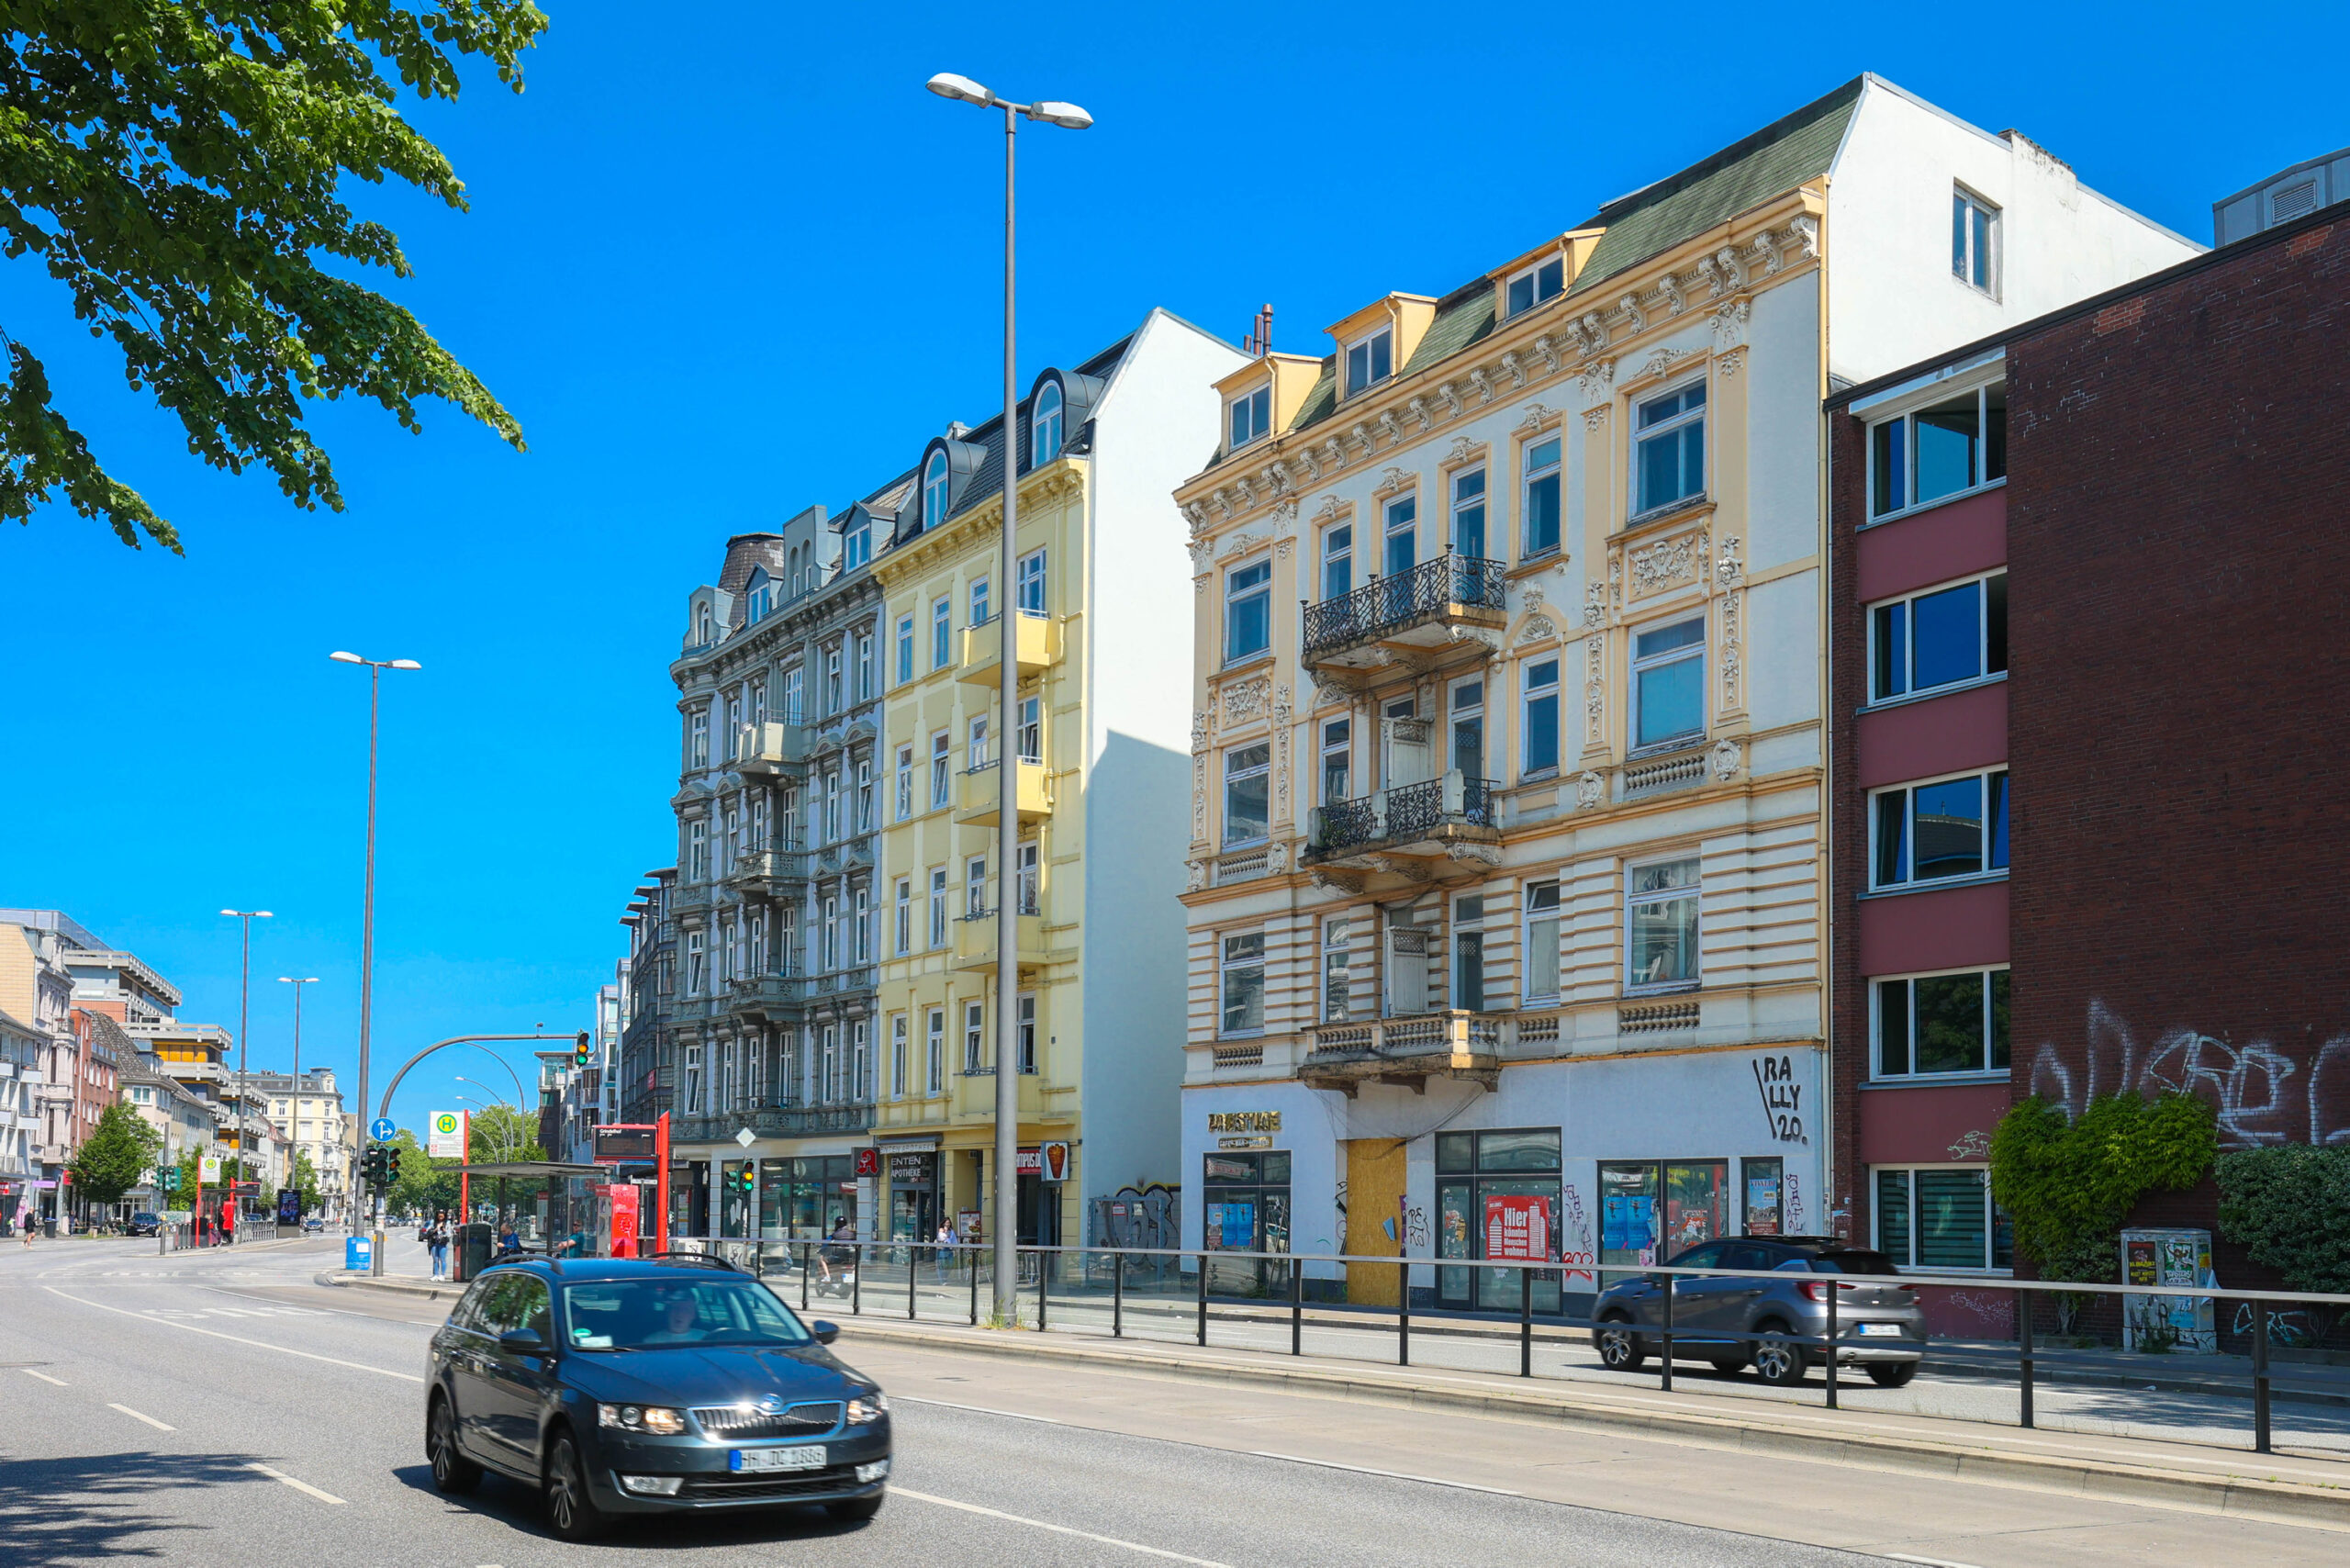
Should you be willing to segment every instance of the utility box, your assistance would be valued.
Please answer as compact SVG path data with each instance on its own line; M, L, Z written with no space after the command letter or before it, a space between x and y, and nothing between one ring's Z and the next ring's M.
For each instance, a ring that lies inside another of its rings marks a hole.
M2125 1285L2218 1288L2212 1260L2210 1231L2187 1228L2138 1228L2122 1230L2120 1239ZM2124 1348L2140 1351L2184 1354L2215 1354L2219 1347L2211 1297L2132 1295L2124 1298Z
M347 1271L364 1273L371 1271L374 1253L372 1238L365 1236L352 1236L346 1238L346 1259L345 1267Z

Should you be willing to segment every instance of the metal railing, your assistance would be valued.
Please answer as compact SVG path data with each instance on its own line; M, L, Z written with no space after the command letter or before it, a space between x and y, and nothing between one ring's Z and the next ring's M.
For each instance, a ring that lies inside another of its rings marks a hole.
M1691 1326L1675 1312L1690 1283L1712 1281L1790 1282L1790 1271L1581 1262L1227 1250L1024 1245L1016 1249L1023 1299L1013 1327L1046 1329L1058 1311L1063 1330L1125 1338L1130 1322L1209 1346L1211 1324L1288 1327L1288 1355L1302 1356L1309 1323L1326 1344L1345 1336L1349 1349L1372 1337L1392 1343L1394 1365L1410 1366L1414 1337L1515 1344L1517 1377L1535 1377L1535 1352L1595 1341L1605 1330L1628 1334L1642 1352L1622 1369L1629 1375L1653 1352L1662 1391L1673 1389L1676 1350L1690 1357L1692 1342L1749 1359L1767 1347L1801 1355L1796 1385L1821 1367L1826 1409L1841 1408L1842 1371L1865 1349L1926 1353L1932 1338L1861 1337L1842 1294L1873 1289L2007 1294L2015 1312L2014 1367L2020 1427L2039 1425L2034 1396L2050 1372L2036 1346L2038 1308L2052 1301L2062 1316L2068 1298L2119 1298L2126 1320L2132 1302L2232 1302L2249 1346L2249 1373L2236 1385L2211 1380L2209 1392L2248 1395L2252 1449L2274 1451L2274 1400L2281 1383L2268 1353L2285 1322L2309 1307L2350 1308L2350 1294L2036 1281L1909 1273L1888 1276L1798 1271L1824 1310L1821 1333ZM993 1281L992 1248L966 1242L682 1238L672 1248L709 1250L763 1278L806 1311L844 1306L848 1314L979 1326ZM1515 1320L1493 1312L1414 1310L1412 1276L1441 1270L1517 1274ZM1397 1305L1373 1307L1306 1296L1308 1266L1324 1267L1323 1285L1391 1278ZM1662 1284L1654 1318L1635 1320L1596 1296L1614 1284L1638 1278ZM1565 1313L1569 1283L1587 1281L1601 1319ZM1535 1294L1545 1285L1559 1291L1560 1311L1535 1312ZM2199 1424L2166 1439L2211 1444Z
M1498 561L1448 553L1386 577L1374 577L1363 587L1345 595L1304 607L1304 652L1309 656L1378 637L1417 621L1460 607L1504 610L1506 566Z
M1497 787L1495 780L1469 777L1455 769L1430 779L1391 787L1365 797L1315 808L1309 853L1321 857L1343 853L1358 846L1382 843L1403 845L1419 841L1444 826L1490 830L1495 827L1494 796Z

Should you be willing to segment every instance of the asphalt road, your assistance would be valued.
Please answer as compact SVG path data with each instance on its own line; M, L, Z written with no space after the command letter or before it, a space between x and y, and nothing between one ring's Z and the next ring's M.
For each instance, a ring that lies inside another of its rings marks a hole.
M442 1306L308 1283L339 1259L339 1243L319 1242L157 1258L149 1243L80 1241L0 1249L0 1559L17 1568L140 1558L161 1563L440 1564L491 1568L614 1562L621 1552L727 1564L1142 1563L1408 1565L1520 1561L1554 1564L1845 1564L1902 1560L1976 1564L2340 1561L2340 1535L1977 1486L1926 1486L1913 1478L1492 1420L1045 1369L843 1338L843 1353L890 1386L898 1404L894 1498L874 1522L841 1527L812 1511L624 1528L604 1544L569 1547L545 1535L530 1494L493 1477L474 1497L447 1501L431 1491L421 1450L422 1350Z

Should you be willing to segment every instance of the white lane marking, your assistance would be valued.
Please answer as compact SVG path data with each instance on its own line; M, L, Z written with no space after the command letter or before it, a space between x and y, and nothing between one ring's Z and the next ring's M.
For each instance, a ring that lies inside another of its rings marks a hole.
M984 1406L901 1394L895 1397L902 1403L929 1405L968 1412L1052 1425L1067 1425L1067 1423L1052 1418Z
M1976 1568L1976 1565L1921 1556L1896 1553L1882 1554L1889 1561L1921 1565L1921 1568Z
M25 1374L59 1387L65 1387L71 1385L62 1381L29 1368L19 1368Z
M892 1486L891 1495L912 1499L1122 1549L1142 1554L1205 1568L1231 1568L1231 1565L1013 1514L989 1507Z
M173 1431L175 1428L123 1405L109 1402L108 1407L133 1417L157 1429L164 1431Z
M153 1316L148 1313L110 1306L43 1286L49 1293L81 1305L133 1317L147 1323L168 1327L297 1357L375 1373L418 1383L426 1383L425 1377L226 1334L171 1319Z
M250 1462L247 1468L282 1483L306 1495L330 1505L342 1506L347 1501L260 1462Z
M1507 1496L1521 1496L1519 1492L1405 1473L1401 1473L1267 1450L1248 1450L1254 1456L1392 1479L1399 1479L1452 1488Z

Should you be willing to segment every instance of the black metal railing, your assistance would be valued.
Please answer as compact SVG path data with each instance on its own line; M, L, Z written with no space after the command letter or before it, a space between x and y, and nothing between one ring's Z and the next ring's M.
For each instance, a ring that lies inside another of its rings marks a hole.
M1371 842L1378 836L1378 823L1374 796L1354 800L1339 801L1318 808L1318 829L1312 847L1326 853L1339 852L1350 846Z
M1505 608L1505 566L1503 562L1448 553L1400 573L1376 577L1353 592L1305 607L1304 644L1307 656L1365 641L1458 605L1499 610Z
M1310 848L1318 855L1339 854L1353 846L1378 842L1407 843L1423 838L1443 825L1494 828L1495 781L1451 773L1433 779L1389 788L1382 796L1375 795L1318 808L1315 834Z

